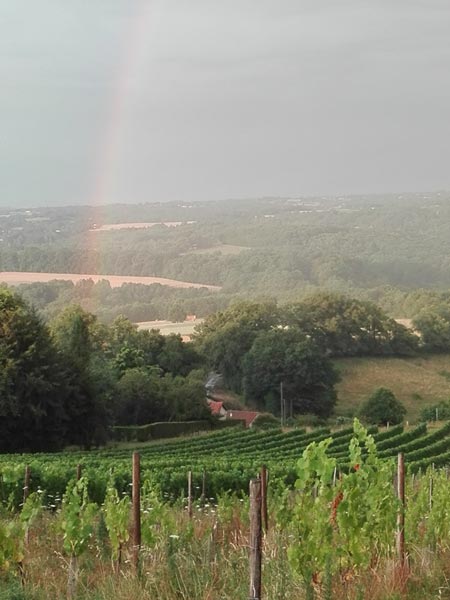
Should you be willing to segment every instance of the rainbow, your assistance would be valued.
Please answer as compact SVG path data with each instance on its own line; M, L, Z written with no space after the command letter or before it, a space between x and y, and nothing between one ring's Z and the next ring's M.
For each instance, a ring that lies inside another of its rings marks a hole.
M121 149L125 135L133 114L133 107L143 81L150 50L149 43L154 4L151 0L141 0L135 4L134 12L122 33L120 59L117 64L112 93L108 97L108 103L105 107L104 125L99 137L93 171L91 190L85 203L91 207L90 224L107 222L107 204L117 201L114 190L116 179L121 167ZM100 263L102 239L87 231L81 241L82 246L87 250L87 255L98 254ZM101 273L101 265L97 264L96 272ZM89 272L87 264L84 272Z

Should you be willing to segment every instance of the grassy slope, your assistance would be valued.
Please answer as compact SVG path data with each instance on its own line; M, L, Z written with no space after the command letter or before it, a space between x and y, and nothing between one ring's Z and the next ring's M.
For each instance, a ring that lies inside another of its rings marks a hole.
M408 412L406 418L412 421L417 420L423 407L450 398L450 354L444 355L432 355L406 359L396 358L356 358L335 360L335 363L341 373L342 380L337 387L338 395L337 414L345 414L349 411L355 411L363 400L369 396L377 387L386 387L392 390L395 394L404 404Z

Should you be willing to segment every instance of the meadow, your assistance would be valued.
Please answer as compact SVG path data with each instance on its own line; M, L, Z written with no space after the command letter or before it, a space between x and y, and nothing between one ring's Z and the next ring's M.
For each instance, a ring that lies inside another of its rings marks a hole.
M427 406L436 404L450 398L450 354L424 354L416 357L360 357L337 359L334 362L341 376L341 380L336 386L338 397L336 412L339 415L355 414L362 402L366 399L379 387L385 387L393 391L396 397L400 400L407 410L406 419L412 422L418 422L421 410Z

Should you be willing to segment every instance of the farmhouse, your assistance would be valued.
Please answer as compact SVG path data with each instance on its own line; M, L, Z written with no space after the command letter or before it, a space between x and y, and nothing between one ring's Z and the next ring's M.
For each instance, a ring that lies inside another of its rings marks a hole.
M225 419L228 419L244 421L245 423L245 427L248 428L252 426L254 420L260 413L255 411L235 410L226 411Z
M222 420L236 420L244 422L246 428L251 427L254 420L260 413L255 411L239 410L227 410L224 405L224 402L220 401L216 401L211 399L207 399L207 402L213 416L215 416Z
M215 416L224 418L225 417L227 412L223 405L223 402L220 401L216 401L208 399L207 401L212 415Z

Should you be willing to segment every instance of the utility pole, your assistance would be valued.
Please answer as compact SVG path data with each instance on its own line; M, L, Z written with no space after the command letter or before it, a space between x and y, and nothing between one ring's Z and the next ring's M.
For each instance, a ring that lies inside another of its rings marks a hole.
M285 423L285 404L283 392L283 383L281 380L280 385L280 395L281 423L281 427L283 427Z

